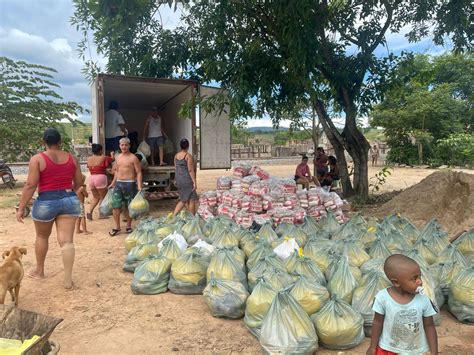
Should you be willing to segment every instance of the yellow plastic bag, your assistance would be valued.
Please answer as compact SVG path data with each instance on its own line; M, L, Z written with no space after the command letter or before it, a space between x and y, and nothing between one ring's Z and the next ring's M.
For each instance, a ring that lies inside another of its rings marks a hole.
M209 263L209 260L202 255L199 251L195 250L195 251L185 253L176 259L171 266L171 274L168 287L171 292L178 294L201 294L206 285L206 274Z
M308 257L315 262L319 269L324 273L327 269L332 260L332 257L334 253L333 249L334 247L334 242L330 240L322 239L310 239L305 246L303 250L303 254Z
M112 204L113 190L115 189L111 188L109 188L104 198L100 204L99 209L100 215L104 217L111 216L113 211Z
M124 271L130 272L134 272L136 267L151 254L158 254L158 249L157 244L153 243L154 244L147 244L134 246L127 255L123 268Z
M216 249L215 253L212 255L209 266L207 272L207 279L209 283L212 274L216 279L225 280L230 280L242 283L247 289L247 281L244 264L238 260L235 259L230 251L230 250L224 248L220 249Z
M136 219L137 219L144 216L148 214L149 210L149 204L147 200L144 198L142 191L138 192L130 203L128 207L129 213L131 218Z
M313 280L323 286L327 285L326 284L326 280L324 275L313 260L303 255L301 247L299 250L293 252L291 256L284 261L284 265L288 273L293 276L296 281L297 276L304 276L311 280Z
M260 330L263 320L269 309L277 292L267 283L263 277L258 280L258 281L251 294L247 300L246 305L244 320L245 325L253 335L259 338L260 334Z
M370 256L366 253L362 244L354 240L343 240L337 243L336 242L336 247L341 253L347 257L350 264L359 267L370 259Z
M357 279L353 276L346 258L342 256L335 265L334 272L328 280L328 290L332 297L336 297L345 301L350 304L352 300L353 292L358 285Z
M260 335L260 343L266 353L273 354L279 353L288 354L313 354L318 348L318 338L311 320L304 310L295 300L290 294L288 290L284 290L277 293L262 323Z
M357 346L365 339L363 327L364 322L363 317L346 302L337 298L333 298L323 306L321 310L312 316L312 318L320 342L325 348L339 350L349 349Z
M459 251L465 255L474 253L474 228L472 228L472 229L466 232L454 241L454 243L457 247Z
M449 289L450 285L454 277L459 273L464 270L465 266L455 262L451 261L452 262L442 262L436 263L430 266L430 270L435 278L438 284L442 291L444 297L446 301L448 297Z
M34 334L33 337L29 339L25 339L23 342L20 340L14 339L0 338L0 354L5 355L19 355L28 349L28 348L39 340L40 340L40 337Z
M248 274L248 279L249 289L251 292L256 285L258 281L258 279L262 277L267 271L273 269L277 269L286 274L286 269L278 258L274 255L267 255L256 262L254 266L250 270Z
M260 239L266 241L269 245L278 239L278 235L277 234L273 229L271 223L266 223L261 226L261 227L258 232L257 235Z
M217 248L229 247L238 246L239 244L239 239L237 233L236 233L231 230L227 228L225 228L222 232L215 237L212 244Z
M432 219L425 227L421 232L418 239L425 239L428 243L432 250L437 254L441 253L449 244L449 240L447 232L443 231L440 224L438 223L437 219Z
M377 238L372 244L370 247L369 252L369 256L373 259L384 259L384 260L392 254L390 250L388 248L386 244L383 239L379 238Z
M250 255L247 261L247 270L251 270L256 263L260 260L266 256L273 255L275 255L270 246L270 245L265 242L261 241L263 242L258 243L256 247L252 253Z
M436 261L437 257L437 253L433 250L432 249L426 240L422 238L421 238L417 240L413 246L413 248L417 249L420 255L425 261L428 265L432 264Z
M448 246L440 253L436 259L437 264L438 263L443 262L454 262L458 264L459 266L463 267L467 267L470 265L464 256L459 250L457 246L453 244L448 244Z
M448 309L459 321L467 323L474 323L474 265L472 265L458 274L452 280L449 291L448 304Z
M193 241L195 241L193 237L198 236L198 238L202 238L203 237L203 233L200 224L200 219L199 215L196 215L195 217L190 220L183 226L182 230L181 230L183 235L189 243L191 238Z
M263 276L267 282L275 291L279 291L285 289L289 286L293 284L294 282L293 278L285 271L281 271L280 269L274 268L268 268L263 275Z
M328 267L325 273L326 280L330 280L332 278L337 266L338 266L340 259L343 258L347 261L347 257L336 253L334 253L331 257L331 262ZM350 272L359 283L362 277L362 273L360 269L355 266L348 263Z
M204 299L210 310L212 316L234 319L240 318L244 315L246 302L249 295L245 287L242 283L230 280L226 280L218 279L211 275L208 285L204 288L203 295Z
M311 280L304 276L300 276L299 278L293 286L290 293L299 304L301 305L308 315L312 315L321 309L324 304L329 300L329 293L327 289L323 286L313 280Z
M170 274L171 265L172 261L160 254L156 255L151 255L145 260L135 269L134 276L131 286L132 292L135 294L145 294L149 295L163 293L167 291Z

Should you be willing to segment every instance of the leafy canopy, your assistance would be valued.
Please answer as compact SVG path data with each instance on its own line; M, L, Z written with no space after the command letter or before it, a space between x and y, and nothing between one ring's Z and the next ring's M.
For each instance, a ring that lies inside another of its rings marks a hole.
M59 129L64 137L64 131L59 123L62 120L66 119L72 122L80 122L72 118L77 114L83 112L83 108L74 102L63 102L61 97L55 90L60 86L53 81L56 71L51 68L22 61L15 61L5 57L0 57L0 142L0 157L12 161L19 161L30 158L42 146L42 137L44 129L48 127L54 127Z

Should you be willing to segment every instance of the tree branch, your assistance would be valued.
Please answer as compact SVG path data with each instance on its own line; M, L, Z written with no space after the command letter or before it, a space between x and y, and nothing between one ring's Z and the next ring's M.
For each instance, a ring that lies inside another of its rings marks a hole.
M387 13L387 20L386 20L384 25L379 34L374 41L368 48L367 46L367 51L364 51L364 55L371 54L382 41L384 37L386 32L390 26L392 19L393 13L393 9L387 1L383 1L383 3L386 9Z

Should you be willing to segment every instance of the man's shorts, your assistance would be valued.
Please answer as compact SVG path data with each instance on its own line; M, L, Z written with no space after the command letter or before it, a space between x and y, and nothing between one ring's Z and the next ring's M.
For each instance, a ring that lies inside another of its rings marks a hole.
M106 151L117 151L120 149L119 144L120 139L123 138L120 136L116 136L118 137L110 138L106 138L105 141Z
M79 217L81 213L81 209L80 202L75 192L63 190L56 190L52 191L40 192L38 198L34 201L32 209L32 219L39 222L49 222L55 220L58 215L66 215L72 217Z
M117 180L112 194L112 209L119 209L123 207L127 207L133 199L137 193L137 186L136 181L125 181Z
M150 147L152 149L156 149L164 145L165 140L164 136L161 136L157 137L151 137L146 139L146 141Z

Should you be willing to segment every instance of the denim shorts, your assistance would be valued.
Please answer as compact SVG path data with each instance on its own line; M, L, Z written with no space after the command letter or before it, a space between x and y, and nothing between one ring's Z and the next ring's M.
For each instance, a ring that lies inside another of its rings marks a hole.
M80 202L75 192L70 192L63 190L54 190L40 193L37 199L34 201L32 209L32 219L39 222L49 222L55 220L56 217L60 215L67 215L73 217L79 217L81 213L81 209Z
M146 139L146 141L149 145L151 149L156 149L164 145L165 139L165 137L164 136L160 136L158 137L150 137Z

